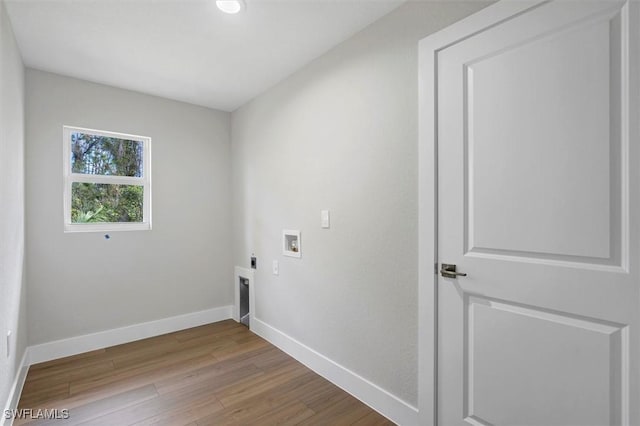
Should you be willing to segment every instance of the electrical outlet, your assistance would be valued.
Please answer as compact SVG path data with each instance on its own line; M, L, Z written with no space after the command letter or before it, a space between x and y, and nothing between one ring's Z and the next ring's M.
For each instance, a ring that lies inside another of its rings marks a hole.
M10 329L7 333L6 342L6 354L7 358L9 358L11 353L11 335L12 333Z
M279 275L279 264L277 260L273 260L272 267L272 271L273 275Z

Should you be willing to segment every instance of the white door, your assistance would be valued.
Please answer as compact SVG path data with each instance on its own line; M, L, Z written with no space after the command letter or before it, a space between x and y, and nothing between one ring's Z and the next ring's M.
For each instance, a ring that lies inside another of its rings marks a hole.
M450 279L437 274L437 416L439 425L640 425L640 213L639 66L638 2L632 1L564 1L493 6L431 42L422 43L431 50L435 93L433 110L437 171L437 267L453 263L465 275Z

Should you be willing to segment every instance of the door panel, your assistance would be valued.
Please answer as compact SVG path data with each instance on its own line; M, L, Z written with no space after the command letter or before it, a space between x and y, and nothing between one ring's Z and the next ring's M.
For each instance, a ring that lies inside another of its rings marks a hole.
M631 126L638 126L638 118L629 114L631 80L630 61L636 61L638 52L629 48L629 33L637 31L637 3L621 2L564 1L543 3L471 34L436 52L438 179L438 262L455 264L469 276L454 279L438 277L438 418L441 425L471 424L492 425L608 425L640 424L637 407L638 396L638 333L640 302L638 263L638 184L636 171L640 166L629 140Z
M469 250L495 250L516 255L520 252L551 254L553 258L582 257L610 259L610 152L612 142L609 137L610 53L609 21L600 21L569 31L565 31L496 53L465 65L466 77L463 88L466 99L466 117L469 184ZM503 161L495 162L498 153Z
M623 370L620 353L629 350L626 341L628 328L623 325L525 306L484 297L467 295L465 299L465 338L463 353L465 359L464 392L463 398L469 412L479 424L491 418L491 424L550 425L568 424L581 425L608 425L612 415L622 410L619 392ZM504 407L517 409L516 417ZM548 412L545 407L555 408ZM596 405L592 401L602 401Z

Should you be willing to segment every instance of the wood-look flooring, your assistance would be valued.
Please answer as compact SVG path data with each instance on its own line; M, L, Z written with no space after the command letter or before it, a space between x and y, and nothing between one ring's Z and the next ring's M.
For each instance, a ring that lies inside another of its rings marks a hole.
M14 424L91 425L276 425L389 425L393 423L236 322L229 320L30 366L19 404L19 409L69 409L68 420L16 420Z

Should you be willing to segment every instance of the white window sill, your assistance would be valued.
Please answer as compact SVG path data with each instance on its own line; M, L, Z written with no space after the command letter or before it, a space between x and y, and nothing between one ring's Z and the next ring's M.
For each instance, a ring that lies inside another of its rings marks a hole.
M105 232L128 231L144 231L151 230L151 223L89 223L87 224L65 224L64 229L64 233L87 232Z

